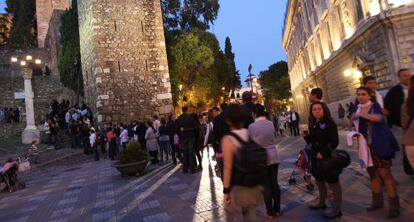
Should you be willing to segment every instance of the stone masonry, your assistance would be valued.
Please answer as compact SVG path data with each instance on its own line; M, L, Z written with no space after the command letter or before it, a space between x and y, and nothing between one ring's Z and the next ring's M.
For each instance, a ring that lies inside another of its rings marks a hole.
M132 120L148 118L155 114L165 116L173 111L172 98L161 11L160 0L84 0L78 2L82 70L85 88L85 95L87 102L92 108L99 123L116 122L128 122Z
M53 14L54 10L64 10L68 8L69 8L71 0L36 0L36 12L38 39L38 47L41 48L45 47L45 41L49 28L49 24Z

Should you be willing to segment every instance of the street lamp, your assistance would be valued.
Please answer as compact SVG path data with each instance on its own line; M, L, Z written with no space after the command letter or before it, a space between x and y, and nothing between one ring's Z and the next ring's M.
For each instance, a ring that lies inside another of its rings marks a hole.
M35 124L34 114L33 95L32 84L31 80L33 75L33 68L41 64L41 60L36 58L33 62L33 57L30 55L25 55L19 62L19 58L16 56L11 57L11 63L17 67L21 68L23 74L24 82L25 108L26 116L26 127L22 133L22 144L28 144L32 143L32 141L40 139L40 133Z

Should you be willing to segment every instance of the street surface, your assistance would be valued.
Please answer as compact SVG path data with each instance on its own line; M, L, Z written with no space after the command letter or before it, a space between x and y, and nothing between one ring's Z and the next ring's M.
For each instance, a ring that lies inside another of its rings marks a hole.
M205 150L203 160L204 171L196 174L182 174L180 165L175 166L170 163L158 167L141 177L121 177L117 170L110 166L110 161L104 160L96 162L89 159L67 164L50 165L47 169L35 171L24 177L28 188L12 193L0 193L0 222L23 222L30 221L43 222L52 221L56 222L73 221L141 221L145 222L162 221L175 221L179 222L194 221L224 221L224 214L222 202L222 185L220 180L215 174L214 168L215 162L206 156L213 154L211 149L209 154ZM307 204L316 197L317 192L311 193L307 192L300 173L296 176L298 185L289 185L288 180L298 153L304 144L301 137L284 137L278 139L278 147L281 158L281 166L279 172L279 183L282 189L282 215L273 221L324 221L321 211L311 211L307 208ZM356 148L344 148L344 137L345 133L341 131L341 147L350 152L353 162L341 175L341 182L343 190L343 217L337 221L385 221L386 209L368 213L364 210L370 201L369 179L366 173L359 167ZM406 176L401 169L401 151L394 162L393 170L398 186L402 210L402 214L394 221L411 221L414 216L414 194L413 190L414 180ZM265 211L263 205L257 209L257 213L262 216ZM272 221L263 218L259 216L260 221Z

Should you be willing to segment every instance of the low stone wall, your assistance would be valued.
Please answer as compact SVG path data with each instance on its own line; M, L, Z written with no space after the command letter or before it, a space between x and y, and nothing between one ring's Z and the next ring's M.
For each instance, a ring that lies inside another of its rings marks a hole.
M25 127L25 123L0 123L0 136L1 140L7 139L20 135L23 130Z

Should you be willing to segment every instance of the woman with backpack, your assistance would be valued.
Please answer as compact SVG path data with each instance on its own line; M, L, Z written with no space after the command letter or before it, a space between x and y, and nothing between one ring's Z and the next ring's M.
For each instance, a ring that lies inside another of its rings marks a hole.
M272 122L266 118L266 114L264 106L259 104L256 104L253 110L253 117L255 120L255 122L249 125L248 129L251 139L259 145L266 149L267 157L266 178L263 195L266 207L266 218L270 219L280 215L280 188L278 182L278 175L279 159L278 152L276 148L275 128L273 122Z
M310 114L308 131L304 131L304 138L307 143L311 145L310 159L311 161L311 173L315 178L319 193L319 199L318 203L309 205L310 210L318 210L327 208L325 202L327 195L327 190L326 183L328 184L333 193L334 204L332 211L325 213L324 217L331 219L341 217L342 215L341 209L342 199L342 195L341 186L339 180L339 176L342 171L342 168L334 167L331 165L334 151L335 151L339 143L339 139L337 126L330 115L329 109L325 103L321 102L313 102L310 108Z
M359 103L358 108L354 116L354 125L356 129L365 139L369 148L371 163L371 167L369 164L367 170L371 180L372 198L372 204L365 210L369 211L373 211L384 207L384 203L382 191L382 183L385 185L389 199L389 211L387 217L389 219L397 217L400 213L400 208L395 181L391 173L392 158L395 158L395 153L399 148L398 143L384 120L384 116L380 104L371 101L372 90L367 87L361 87L357 89L357 96Z
M229 126L231 131L229 135L224 136L221 141L223 152L223 160L224 164L223 175L223 191L224 195L223 198L226 214L226 221L232 222L233 221L258 221L256 218L256 208L262 201L262 194L263 188L260 184L248 186L241 185L239 178L244 176L238 170L236 166L241 163L236 158L236 154L241 154L243 144L249 141L248 129L243 128L247 113L242 109L240 105L232 104L227 107L224 114L225 121ZM246 182L255 182L253 181L243 181ZM265 150L264 155L266 156Z
M406 156L408 161L409 162L412 169L414 168L414 77L413 75L410 79L409 90L407 99L403 105L402 109L401 120L403 131L402 143L405 147L404 146Z

